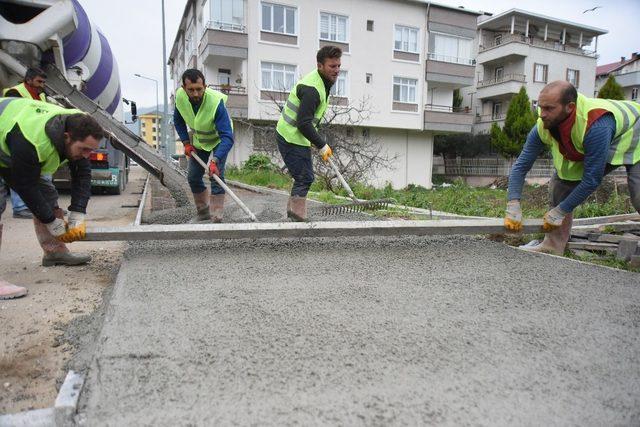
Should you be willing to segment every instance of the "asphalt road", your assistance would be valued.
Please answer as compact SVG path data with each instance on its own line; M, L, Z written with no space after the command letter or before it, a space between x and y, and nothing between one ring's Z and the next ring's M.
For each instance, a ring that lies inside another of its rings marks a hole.
M125 256L81 400L80 419L85 425L405 425L640 425L640 281L637 274L578 263L570 260L523 252L498 243L472 238L448 237L444 238L366 238L356 239L200 242L150 242L133 244Z

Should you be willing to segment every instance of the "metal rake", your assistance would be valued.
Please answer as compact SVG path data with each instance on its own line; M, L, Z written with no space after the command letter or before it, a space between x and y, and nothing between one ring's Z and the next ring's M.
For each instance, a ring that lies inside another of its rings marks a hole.
M395 200L391 199L387 199L365 200L357 198L348 184L331 158L326 159L337 176L343 187L347 192L352 201L351 203L339 205L333 205L322 208L322 215L333 215L347 213L356 213L366 211L386 209L390 206L388 205L395 203Z

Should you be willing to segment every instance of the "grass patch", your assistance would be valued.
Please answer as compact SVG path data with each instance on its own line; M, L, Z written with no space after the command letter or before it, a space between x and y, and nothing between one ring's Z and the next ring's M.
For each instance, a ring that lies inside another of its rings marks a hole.
M565 253L565 257L582 261L590 263L633 272L640 273L640 268L634 268L630 267L629 262L616 259L615 255L610 254L602 256L595 255L577 255L570 252L572 251L568 251Z

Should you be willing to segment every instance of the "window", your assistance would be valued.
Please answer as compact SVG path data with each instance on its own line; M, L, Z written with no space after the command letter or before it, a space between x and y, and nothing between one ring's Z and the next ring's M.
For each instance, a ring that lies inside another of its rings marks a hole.
M346 43L347 41L347 29L348 17L344 16L326 13L320 13L320 39L324 40L341 42Z
M504 76L504 68L502 67L497 67L495 70L495 81L497 82L502 81L502 80Z
M231 83L231 70L227 69L218 69L218 84L221 85L230 85Z
M501 44L502 42L502 34L496 34L494 38L494 43L496 46Z
M189 24L186 31L185 40L185 61L188 62L191 58L191 56L195 54L195 26L193 20Z
M536 100L532 100L532 110L535 111L537 110L538 105L538 101Z
M372 83L372 74L370 73L366 73L366 83L368 84Z
M474 63L471 52L472 48L472 39L465 38L439 33L430 33L434 36L429 38L430 48L429 59L446 62L450 62L471 65Z
M639 90L636 86L635 88L632 88L631 93L631 100L635 100L634 101L638 99L638 94Z
M283 92L287 92L291 90L295 83L296 66L291 65L265 62L261 63L262 86L262 90L267 90Z
M209 0L203 7L204 22L207 27L227 30L244 31L244 0Z
M396 25L395 27L394 48L395 50L413 53L418 53L418 29L404 26Z
M347 88L347 71L341 70L339 74L338 78L335 84L331 87L330 95L341 97L348 97Z
M494 103L493 106L493 113L492 118L494 119L498 119L502 118L502 103Z
M416 103L417 79L413 79L400 77L394 77L393 90L393 101L397 102L410 103Z
M262 2L262 31L266 31L285 34L294 35L296 34L296 8L292 7Z
M366 25L367 31L374 31L374 21L372 20L367 20L367 24Z
M567 69L567 73L566 77L567 81L571 83L573 86L577 88L579 84L579 70L571 69Z
M541 82L546 83L547 81L548 66L545 64L536 64L538 63L534 64L534 82Z

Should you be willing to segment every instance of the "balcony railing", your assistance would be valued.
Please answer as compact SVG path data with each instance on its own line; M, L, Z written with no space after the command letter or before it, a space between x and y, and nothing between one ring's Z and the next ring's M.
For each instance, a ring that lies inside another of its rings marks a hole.
M471 109L468 107L455 107L443 105L433 104L425 104L425 111L443 112L456 113L466 114L471 112Z
M596 52L561 43L557 41L546 41L532 36L526 37L522 34L502 34L501 36L497 37L493 40L484 43L479 46L479 53L481 53L499 46L514 42L522 43L537 47L559 51L597 57Z
M475 59L465 58L453 56L445 55L434 53L428 53L427 55L429 60L439 61L444 62L461 64L466 65L475 65L476 62Z
M478 81L477 86L478 88L490 86L507 82L513 81L522 83L526 83L526 75L514 73L506 74L502 76L491 79L484 80Z
M225 22L221 21L208 21L206 25L205 29L221 30L226 31L242 32L242 33L246 32L246 26L242 24Z
M246 95L246 88L247 87L222 84L216 85L208 85L213 89L228 95Z
M476 115L475 120L476 123L483 123L497 121L503 120L506 118L506 114L502 113L491 113L493 114L480 115Z

